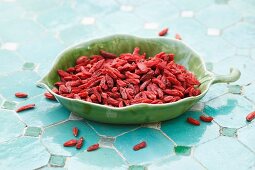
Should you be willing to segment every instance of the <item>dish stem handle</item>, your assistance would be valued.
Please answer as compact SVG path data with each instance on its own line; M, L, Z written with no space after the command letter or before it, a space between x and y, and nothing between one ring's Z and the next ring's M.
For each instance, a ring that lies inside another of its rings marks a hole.
M241 72L238 69L234 68L230 68L230 73L227 75L215 75L212 84L219 83L228 83L237 81L240 77L241 76Z

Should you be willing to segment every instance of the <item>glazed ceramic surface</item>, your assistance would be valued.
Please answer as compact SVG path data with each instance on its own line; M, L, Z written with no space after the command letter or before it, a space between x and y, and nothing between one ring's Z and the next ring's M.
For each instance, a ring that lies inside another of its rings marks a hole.
M181 41L167 38L143 38L127 35L115 35L93 40L73 46L64 51L59 55L50 71L43 79L38 82L38 85L44 87L53 94L61 104L69 110L86 119L107 123L124 124L128 124L149 123L162 121L174 118L181 115L204 96L208 90L211 84L218 83L226 83L233 82L239 79L240 75L239 71L235 69L231 69L229 75L225 76L217 76L206 70L203 60L197 53ZM135 47L140 47L141 53L145 52L147 57L153 56L159 52L174 53L175 55L175 62L184 66L196 76L201 83L199 87L202 93L198 96L186 98L173 103L165 104L137 104L120 108L116 108L75 99L71 99L58 95L51 91L55 82L59 81L59 77L56 70L60 69L65 70L70 67L74 66L77 58L84 55L87 56L92 56L98 54L100 50L104 50L119 55L122 53L131 53Z

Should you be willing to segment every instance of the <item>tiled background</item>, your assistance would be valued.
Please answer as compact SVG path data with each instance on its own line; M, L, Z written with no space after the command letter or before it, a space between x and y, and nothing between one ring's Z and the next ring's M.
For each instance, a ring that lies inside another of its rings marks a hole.
M41 169L45 170L54 169L128 169L133 170L156 169L195 169L219 169L255 170L255 122L247 123L244 117L255 108L255 66L255 0L106 0L0 0L0 102L1 106L0 115L0 169ZM242 73L240 80L233 84L228 85L224 84L212 86L210 90L203 100L182 116L176 119L160 123L145 125L108 125L82 120L76 117L56 102L46 100L43 96L44 90L35 86L35 82L46 73L57 54L73 43L117 33L124 33L146 37L157 37L157 32L164 27L169 27L169 33L166 37L172 37L177 33L181 34L182 38L202 55L206 62L208 69L216 73L227 74L231 66L239 68ZM85 136L85 146L80 150L62 147L63 142L72 137L71 128L76 125L81 131L80 136ZM203 123L198 128L186 123L186 117L191 116L195 118L204 113L216 119L211 123ZM36 109L17 114L14 110L25 103L36 103ZM149 147L137 152L132 151L132 146L143 140L147 141ZM90 145L97 142L103 147L97 151L88 153L85 149ZM13 94L18 91L26 91L29 95L29 99L16 99Z

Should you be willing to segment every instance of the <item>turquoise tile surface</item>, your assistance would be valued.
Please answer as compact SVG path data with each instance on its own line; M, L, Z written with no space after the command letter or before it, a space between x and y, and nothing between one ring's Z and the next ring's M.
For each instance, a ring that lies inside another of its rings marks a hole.
M100 18L99 21L99 30L104 30L104 32L107 32L111 34L122 33L133 33L138 30L141 29L142 29L143 25L144 19L141 18L136 16L135 14L130 13L126 13L119 11L117 11L115 12ZM129 29L126 29L127 28Z
M51 155L49 163L51 166L59 167L63 167L65 164L65 162L66 158L62 156L55 155Z
M36 38L35 40L31 41L21 44L17 50L17 53L28 63L34 63L34 64L39 75L42 76L48 73L49 69L52 65L55 59L55 56L59 53L64 49L64 44L54 37L54 34L50 33L46 33ZM33 50L31 50L31 46L33 46Z
M25 19L15 19L11 20L6 20L0 21L1 26L0 31L0 37L1 37L3 41L16 42L24 42L36 39L37 36L43 33L44 30L43 29L40 25L31 20Z
M254 76L255 68L255 0L205 0L201 1L187 0L76 0L0 0L0 136L0 169L18 169L67 170L88 169L165 170L171 169L184 170L216 169L221 170L229 169L234 170L255 170L254 120L250 122L245 121L247 114L255 110L255 80ZM229 74L229 68L236 67L241 71L241 79L231 84L218 84L211 86L205 97L182 116L169 121L138 125L111 125L84 120L62 107L58 102L45 99L43 94L46 90L36 87L36 82L47 73L56 57L61 51L75 43L114 34L121 33L145 37L158 37L158 32L166 27L170 28L165 38L174 38L176 33L181 34L182 40L198 52L204 59L207 69L216 74L225 75ZM210 123L200 122L201 126L194 126L186 122L187 117L198 119L201 114L213 116L214 120ZM79 150L74 147L63 147L63 143L71 139L78 139L83 136L85 140L83 147ZM16 114L16 108L29 103L36 103L36 108ZM142 141L147 141L147 147L138 151L133 151L133 146ZM92 152L86 152L87 147L96 143L100 143L100 149ZM28 98L15 98L15 92L24 92L28 94ZM78 137L74 137L72 133L72 127L78 127L80 131Z
M37 127L27 127L26 131L25 132L25 136L28 136L37 137L41 134L42 130L41 128Z
M18 4L22 7L27 11L35 11L33 12L47 10L51 8L55 8L57 4L58 6L59 4L60 0L47 0L43 1L43 3L39 0L19 0Z
M86 0L86 2L85 4L83 0L76 0L77 3L75 7L76 10L75 11L79 14L77 15L86 16L96 16L100 17L114 12L118 10L119 8L119 4L120 2L113 0L107 0L109 1L101 0Z
M77 24L65 29L60 32L60 38L65 44L69 45L73 45L75 43L79 42L83 40L89 39L96 36L97 32L96 33L96 29L94 25L85 25Z
M161 158L168 155L173 154L174 148L174 144L162 134L159 130L148 128L141 128L134 131L128 133L117 138L115 144L114 144L116 148L120 151L130 164L141 164L144 162L148 162L160 159ZM138 151L133 151L133 146L143 141L146 141L147 145L145 148Z
M225 40L220 37L216 37L210 36L212 37L207 36L198 40L198 43L195 44L194 47L197 52L202 55L206 62L211 62L216 63L226 58L227 57L233 56L235 54L236 50L235 46Z
M241 14L240 14L228 5L224 5L220 4L221 5L213 5L207 8L205 8L198 12L196 16L197 19L208 27L211 28L216 28L221 29L225 28L230 25L235 23L236 22L241 19Z
M7 141L11 139L19 136L22 134L25 127L25 125L18 117L13 111L11 111L0 109L0 120L1 124L0 125L1 129L0 134L0 143Z
M206 105L204 111L207 115L214 117L214 120L220 125L224 127L235 128L239 128L244 126L247 124L245 116L252 111L254 110L253 105L250 101L239 95L227 94L225 95L220 97L216 99L209 101Z
M31 71L17 71L19 72L15 72L2 76L0 76L0 92L4 98L9 100L12 101L17 101L19 102L27 100L23 98L16 98L15 95L16 92L23 92L27 93L29 98L43 93L44 90L35 86L35 83L40 79L39 75L35 72Z
M178 7L179 8L183 10L198 10L206 7L214 3L214 2L215 1L211 0L195 1L195 2L192 0L172 0L173 4L177 5Z
M14 110L17 104L16 102L5 100L2 105L1 108L10 110Z
M216 139L205 144L199 146L195 149L194 156L197 159L206 167L209 169L215 169L222 170L226 169L241 170L245 170L252 166L255 162L255 157L254 153L249 150L235 139L234 138L224 137L220 137ZM237 155L234 158L233 155ZM203 152L206 150L208 152Z
M244 87L243 92L246 97L254 102L255 102L255 89L254 91L255 87L255 85L253 82L251 85L247 86Z
M205 123L201 122L200 126L195 126L191 124L188 123L186 119L189 117L199 120L199 116L203 114L200 112L196 112L190 111L188 112L187 112L183 115L175 119L168 121L162 123L161 127L162 131L166 133L177 145L186 146L191 146L206 142L219 136L219 126L213 122L211 123Z
M22 137L10 141L5 143L1 143L0 148L0 169L35 169L45 165L48 163L50 155L45 148L41 144L39 140L40 139L28 137Z
M60 30L64 28L69 27L76 22L77 22L78 19L79 18L75 17L75 13L73 9L72 9L70 5L60 5L62 6L57 6L54 8L49 9L38 14L37 18L38 22L42 24L42 25L50 30ZM62 15L59 15L60 14Z
M128 170L146 170L146 167L145 167L141 165L132 165L130 166L129 166Z
M102 168L106 170L123 170L127 169L126 165L124 161L118 154L115 150L107 148L101 148L97 150L92 152L87 152L87 151L79 153L73 157L70 160L68 169L73 170L82 170L86 169L101 170Z
M7 73L12 72L19 71L21 69L23 62L22 60L18 55L11 51L5 50L0 50L1 59L0 76L1 74L3 75ZM9 63L11 62L12 64L10 65Z
M238 129L234 128L223 127L221 130L221 135L231 137L236 137L237 136L236 132L237 134L237 130Z
M193 45L198 42L202 39L204 39L206 35L206 27L197 21L193 18L176 18L178 19L171 20L168 22L167 27L169 27L170 30L168 36L166 37L169 37L174 38L174 37L176 33L180 34L183 40L184 41L190 45Z
M255 37L255 25L249 23L241 22L239 23L238 23L233 26L228 28L223 31L223 38L227 40L233 44L237 47L246 48L250 48L255 46L255 42L253 41Z
M255 14L254 8L255 2L252 0L245 0L247 1L239 0L233 0L229 2L229 6L230 6L241 13L242 13L242 14L244 17L249 16L254 16Z
M255 152L255 146L254 142L255 138L254 129L255 129L255 125L254 120L252 123L245 127L239 130L238 131L238 136L239 140L254 152Z
M160 170L173 169L184 170L189 169L200 170L204 170L205 168L203 166L193 159L189 157L183 156L172 156L168 158L159 162L153 164L148 167L148 170Z
M40 169L44 170L68 170L66 168L56 167L44 167Z
M40 95L33 98L29 99L24 102L22 102L16 107L18 108L24 105L28 104L32 104L32 103L36 105L34 109L27 110L19 113L19 115L24 122L28 125L31 126L35 126L39 127L46 126L62 121L68 119L70 112L61 105L58 102L46 99L43 95Z
M23 15L25 12L25 10L16 3L10 3L1 1L0 8L1 11L0 16L1 20L9 20L17 18L20 18L22 13ZM15 12L12 11L17 11Z
M165 0L162 0L158 1L153 1L149 3L144 3L143 5L136 7L135 11L134 12L135 15L140 16L145 20L149 22L162 22L167 21L168 23L171 19L176 18L177 18L179 14L179 10L176 5L172 5L174 4L169 1ZM169 11L172 14L168 16L166 16L166 15ZM153 10L153 9L157 9L158 10ZM150 9L152 10L147 10ZM160 11L162 12L157 12ZM162 5L163 4L165 5Z
M42 135L42 141L43 143L48 149L51 154L66 156L71 156L84 151L89 146L93 144L98 143L99 139L98 135L83 121L68 121L63 123L62 123L55 126L46 128L43 134ZM67 141L71 139L79 139L79 137L84 137L85 141L83 147L79 150L78 150L74 147L63 147L63 144ZM79 135L75 138L72 133L72 128L76 126L79 130Z

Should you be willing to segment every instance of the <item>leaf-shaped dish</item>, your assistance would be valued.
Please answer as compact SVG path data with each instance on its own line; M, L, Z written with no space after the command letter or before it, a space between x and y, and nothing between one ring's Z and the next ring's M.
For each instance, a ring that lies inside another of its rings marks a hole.
M107 37L93 40L70 47L59 54L53 66L47 75L39 81L37 85L45 88L56 97L57 100L65 107L79 116L87 119L105 123L124 124L128 124L147 123L163 121L177 117L189 109L194 104L198 102L207 92L210 86L211 85L217 83L226 83L233 82L239 79L240 75L240 71L236 69L230 69L230 74L225 76L216 75L206 70L203 60L194 50L181 41L173 39L163 38L142 38L126 35L114 35ZM198 96L185 98L174 103L162 104L137 104L120 108L116 108L108 106L88 102L81 100L67 98L56 94L51 90L53 87L55 82L59 81L59 77L57 73L57 69L67 69L67 68L75 65L76 59L82 55L90 56L95 54L99 54L100 49L117 54L132 52L135 47L140 47L141 53L146 52L147 56L153 56L162 51L175 54L175 62L185 66L189 71L193 72L201 83L199 87L202 93Z

